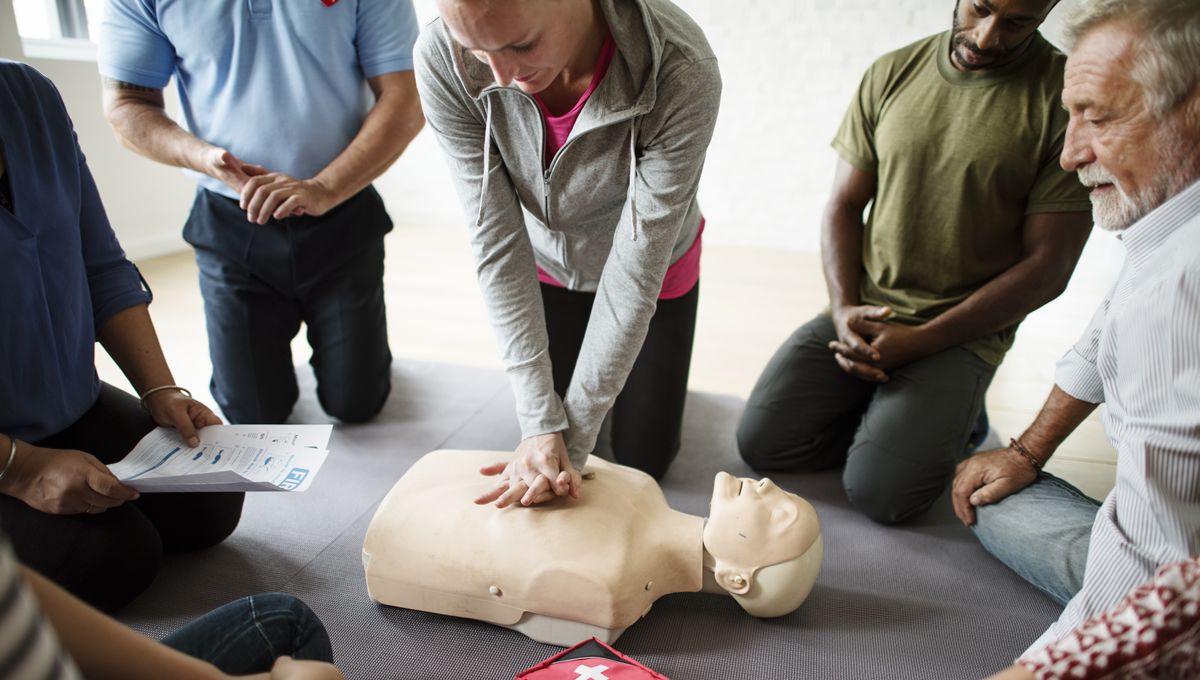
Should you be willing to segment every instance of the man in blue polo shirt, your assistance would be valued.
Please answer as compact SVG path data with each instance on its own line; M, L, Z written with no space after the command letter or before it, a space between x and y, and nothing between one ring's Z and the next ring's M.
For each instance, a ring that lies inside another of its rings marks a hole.
M99 62L108 119L121 143L154 160L186 169L200 184L183 236L196 250L213 366L212 394L231 423L285 421L299 395L289 347L302 322L307 325L319 401L329 414L348 422L367 421L379 412L390 390L390 364L382 284L385 235L392 225L380 198L369 184L395 161L423 125L412 70L412 47L417 34L416 18L409 0L204 0L109 0L101 34ZM187 130L165 114L162 90L175 75Z

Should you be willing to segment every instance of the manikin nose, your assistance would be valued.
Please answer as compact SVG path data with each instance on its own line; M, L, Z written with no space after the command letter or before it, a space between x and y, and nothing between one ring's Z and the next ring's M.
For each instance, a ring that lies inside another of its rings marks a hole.
M771 492L777 488L775 484L768 478L764 478L756 482L749 479L742 481L739 490L739 496L743 490L753 496L761 496Z

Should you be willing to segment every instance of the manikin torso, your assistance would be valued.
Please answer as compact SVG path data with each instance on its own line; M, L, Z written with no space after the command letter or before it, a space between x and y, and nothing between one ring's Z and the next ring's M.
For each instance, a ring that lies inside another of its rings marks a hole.
M428 454L411 467L383 500L365 536L363 558L370 597L384 604L481 620L513 628L539 641L568 645L592 635L609 643L647 612L655 600L668 593L700 591L705 585L725 593L705 571L715 560L705 552L705 519L672 510L655 481L643 472L591 457L587 470L595 475L583 483L579 499L561 498L540 506L499 508L471 502L497 482L478 473L480 467L512 458L512 452L440 451ZM803 531L789 533L809 556L805 571L814 578L820 561L819 526L809 504L788 494L804 506Z

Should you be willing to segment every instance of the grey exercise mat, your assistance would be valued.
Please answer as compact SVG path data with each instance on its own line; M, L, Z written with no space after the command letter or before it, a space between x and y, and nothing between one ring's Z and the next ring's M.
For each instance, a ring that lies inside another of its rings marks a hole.
M560 650L508 631L472 621L375 605L367 596L360 560L362 539L375 508L395 480L421 455L437 448L500 449L514 445L518 435L506 377L499 371L405 362L394 367L393 394L383 414L371 424L337 428L330 444L331 455L311 489L301 494L251 494L238 532L222 545L200 553L170 557L153 587L120 616L147 634L161 636L211 608L242 595L275 589L299 595L319 614L329 630L340 667L348 678L411 678L415 680L504 680ZM706 594L677 594L663 599L614 646L672 679L980 678L1007 665L1057 616L1058 607L989 556L954 518L945 499L918 522L896 528L876 525L848 507L837 472L813 475L774 475L775 482L810 499L821 517L825 540L824 564L814 592L798 612L778 619L756 620L743 613L732 599ZM729 397L692 392L686 408L683 449L662 485L672 507L694 514L706 513L713 475L719 470L754 476L736 455L733 435L743 402ZM314 402L311 376L306 376L296 422L328 422Z

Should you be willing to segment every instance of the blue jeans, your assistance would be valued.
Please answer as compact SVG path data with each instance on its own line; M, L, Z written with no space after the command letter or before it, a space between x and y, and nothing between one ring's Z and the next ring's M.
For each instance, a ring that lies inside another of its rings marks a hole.
M1048 473L1041 472L1034 483L994 504L977 507L974 531L985 548L1019 575L1064 606L1081 589L1092 528L1100 503L1084 494L1070 484Z
M298 598L282 593L268 593L243 598L225 605L204 615L162 640L164 644L189 655L212 663L225 673L236 675L267 672L279 656L289 656L299 659L332 662L333 656L329 638L323 625L316 615Z

